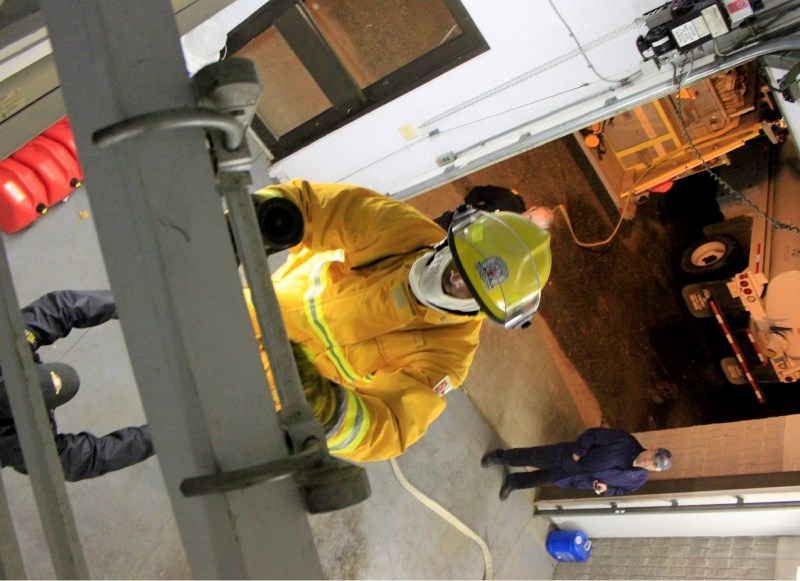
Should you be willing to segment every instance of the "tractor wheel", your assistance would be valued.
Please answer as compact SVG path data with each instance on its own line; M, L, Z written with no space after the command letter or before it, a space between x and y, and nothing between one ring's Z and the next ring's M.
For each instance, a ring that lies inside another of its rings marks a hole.
M693 280L697 281L730 278L745 268L746 264L742 250L735 238L725 235L718 235L701 240L688 247L683 253L680 264L681 270Z

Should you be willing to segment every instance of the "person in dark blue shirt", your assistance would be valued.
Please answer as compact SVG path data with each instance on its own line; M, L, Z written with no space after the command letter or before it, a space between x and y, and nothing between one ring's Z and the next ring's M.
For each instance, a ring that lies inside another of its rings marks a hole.
M486 468L493 465L504 465L518 467L537 467L536 471L507 474L500 492L500 499L505 500L513 490L550 485L566 488L594 490L597 495L610 496L628 494L637 490L646 482L650 471L664 471L672 466L672 453L665 448L646 449L630 434L620 429L592 428L582 433L575 442L570 442L526 448L499 449L484 455L481 460L482 467Z

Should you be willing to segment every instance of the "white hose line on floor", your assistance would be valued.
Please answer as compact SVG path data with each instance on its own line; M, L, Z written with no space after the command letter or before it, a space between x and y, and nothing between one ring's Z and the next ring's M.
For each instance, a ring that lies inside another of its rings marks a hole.
M424 505L454 527L457 530L478 544L483 554L485 565L484 579L488 581L493 578L493 561L488 547L484 540L450 512L410 484L401 471L395 459L391 458L390 462L395 475L402 486Z

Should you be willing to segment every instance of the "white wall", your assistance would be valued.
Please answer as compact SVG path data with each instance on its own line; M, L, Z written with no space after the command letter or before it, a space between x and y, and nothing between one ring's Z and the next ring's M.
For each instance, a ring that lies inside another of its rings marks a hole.
M800 579L800 537L789 538L783 537L778 540L776 562L775 579Z
M457 152L474 145L478 141L547 114L556 108L606 90L612 84L598 78L576 50L576 43L548 2L523 0L464 0L464 4L489 45L490 50L308 146L276 164L269 173L278 180L300 177L312 180L359 183L387 193L401 190L443 171L436 163L436 157L450 151ZM631 23L646 10L661 3L657 1L614 2L612 11L609 3L592 0L554 0L555 5L583 45ZM587 53L599 73L610 79L624 78L640 70L641 58L635 46L635 37L645 29L641 26ZM481 95L570 52L576 55L556 67L545 71L432 124L420 127L433 118L466 101ZM517 140L520 134L557 123L559 119L551 116L539 124L519 129L507 137L461 155L454 165L458 167L479 156ZM406 142L398 128L408 124L418 129L419 137ZM656 71L652 64L641 66L651 77ZM672 74L670 69L657 76L662 80ZM435 129L441 133L430 138L426 134Z

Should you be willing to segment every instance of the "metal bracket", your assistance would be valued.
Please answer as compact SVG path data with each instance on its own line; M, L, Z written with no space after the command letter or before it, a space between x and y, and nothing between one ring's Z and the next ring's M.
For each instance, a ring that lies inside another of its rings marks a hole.
M609 511L610 513L619 515L620 514L626 514L627 510L626 508L620 508L616 502L610 502L610 507Z
M786 101L793 103L799 99L800 99L800 62L795 64L779 82L779 86L781 94Z
M313 442L307 449L288 457L249 468L185 479L179 487L185 497L192 497L229 492L264 482L274 482L293 475L303 497L308 512L314 514L337 510L357 504L370 496L371 490L366 472L363 468L332 458L328 453L325 442Z
M772 54L768 54L760 57L760 61L766 66L788 70L800 61L800 51L787 51L782 53Z
M308 469L319 463L324 458L324 451L319 444L291 456L252 467L226 472L188 478L183 480L180 485L180 490L186 497L190 497L229 492L264 482L273 482L288 477L299 471Z
M225 139L224 143L226 149L237 150L243 139L245 128L232 117L214 110L198 107L185 109L172 109L148 113L130 118L96 131L92 135L92 144L102 149L145 133L169 129L190 128L213 128L224 131Z
M457 158L457 154L451 151L441 155L436 158L437 165L441 167L453 163Z
M235 148L229 147L226 139L217 131L210 131L209 135L212 147L211 151L218 179L223 172L250 171L254 160L244 135L255 114L261 89L253 63L249 60L238 58L233 58L209 65L197 72L193 79L199 98L199 106L214 110L235 120L242 126L242 138Z

